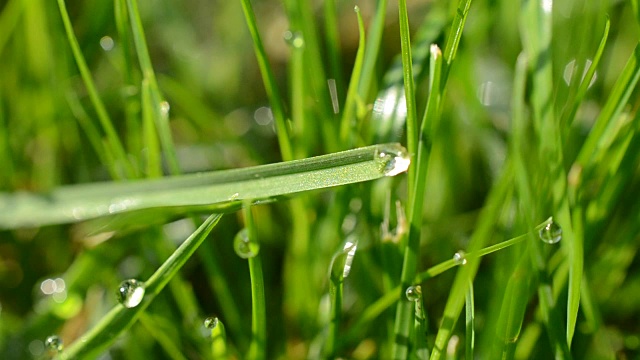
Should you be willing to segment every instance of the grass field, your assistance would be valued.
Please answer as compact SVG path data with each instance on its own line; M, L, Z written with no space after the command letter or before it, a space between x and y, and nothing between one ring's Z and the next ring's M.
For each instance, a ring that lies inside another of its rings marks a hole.
M80 1L6 0L0 8L0 358L6 359L492 359L635 359L640 357L640 124L638 84L640 77L640 7L638 1L523 0L231 1Z

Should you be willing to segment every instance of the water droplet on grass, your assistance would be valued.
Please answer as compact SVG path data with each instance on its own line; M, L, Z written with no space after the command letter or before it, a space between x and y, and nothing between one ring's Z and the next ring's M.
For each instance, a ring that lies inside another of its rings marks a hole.
M117 292L117 298L119 303L128 308L132 308L137 306L142 302L145 292L144 283L138 281L134 279L130 279L122 282L119 286Z
M422 297L421 286L419 285L415 285L417 286L410 286L406 289L405 294L408 300L414 302L419 301Z
M259 253L260 247L259 243L253 239L249 238L248 229L244 228L238 232L234 239L234 249L237 255L243 259L247 259L255 257Z
M454 254L453 259L457 265L465 265L467 262L466 255L464 251L460 250Z
M208 329L213 329L218 325L219 321L220 320L216 317L207 317L204 321L204 326Z
M394 176L403 172L407 171L411 161L410 156L399 146L388 146L381 149L376 149L376 153L374 154L375 160L378 163L380 171L386 176Z
M63 342L61 338L55 335L54 335L47 337L44 344L45 348L49 351L53 353L58 353L62 351L64 347L64 346Z
M539 236L542 241L548 244L555 244L559 242L562 238L562 228L553 221L549 223L539 231Z

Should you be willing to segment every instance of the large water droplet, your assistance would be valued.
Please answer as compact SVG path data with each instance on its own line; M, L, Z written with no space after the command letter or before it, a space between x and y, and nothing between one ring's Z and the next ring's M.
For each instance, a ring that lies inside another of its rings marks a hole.
M258 255L260 249L260 245L255 239L251 239L250 240L248 230L244 228L238 232L234 239L234 250L238 256L244 259L252 258Z
M64 346L63 342L61 338L55 335L53 335L46 338L44 345L47 350L48 351L54 353L58 353L62 351L64 347Z
M464 251L460 250L454 254L453 259L457 265L465 265L467 262L466 255Z
M549 223L539 231L539 236L542 241L549 244L555 244L559 242L562 238L562 229L559 225L552 221Z
M390 145L380 149L376 149L376 153L374 154L375 160L378 163L380 171L386 176L394 176L403 172L407 171L411 161L410 157L402 147L398 145Z
M421 286L419 285L415 285L417 286L410 286L406 289L405 294L408 300L414 302L419 301L422 297Z
M144 283L138 281L134 279L130 279L122 282L119 286L117 292L117 298L119 303L128 308L132 308L137 306L142 302L145 292Z
M220 320L216 317L207 317L204 321L204 326L208 329L213 329L218 325L219 321Z

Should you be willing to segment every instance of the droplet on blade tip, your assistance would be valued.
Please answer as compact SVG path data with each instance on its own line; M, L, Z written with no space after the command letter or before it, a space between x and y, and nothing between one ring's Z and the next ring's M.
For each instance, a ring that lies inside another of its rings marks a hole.
M144 297L145 290L144 283L138 281L134 279L129 279L122 282L119 286L117 292L117 298L119 303L128 308L132 308L135 307L141 303Z

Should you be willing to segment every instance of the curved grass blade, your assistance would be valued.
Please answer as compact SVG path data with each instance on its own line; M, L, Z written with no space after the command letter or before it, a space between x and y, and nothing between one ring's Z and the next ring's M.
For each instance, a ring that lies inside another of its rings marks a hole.
M195 232L180 245L176 250L156 271L145 283L144 297L141 303L134 307L128 308L120 304L116 305L109 313L102 317L98 324L66 349L63 356L70 359L94 357L102 352L116 340L119 335L131 326L165 286L177 273L204 240L223 215L221 214L213 214L206 219Z
M105 216L155 208L183 207L202 206L211 211L222 210L239 201L246 200L254 201L311 190L371 180L386 176L392 176L405 171L409 165L410 160L404 148L397 144L382 144L305 159L232 170L120 183L99 183L63 187L46 194L18 193L0 193L0 228L14 228L74 222ZM153 216L153 210L148 215Z

